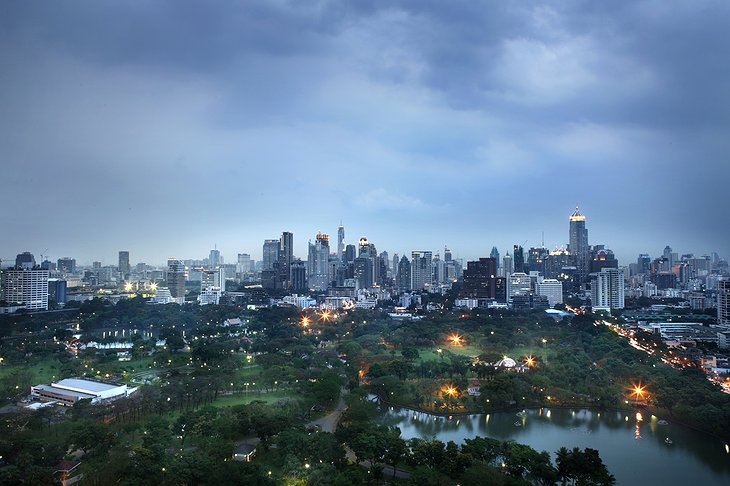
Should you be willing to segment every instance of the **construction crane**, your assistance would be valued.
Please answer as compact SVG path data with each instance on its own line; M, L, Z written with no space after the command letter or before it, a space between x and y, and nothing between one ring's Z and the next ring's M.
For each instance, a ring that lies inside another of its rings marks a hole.
M42 252L40 253L41 263L46 260L47 256L48 248L47 248Z

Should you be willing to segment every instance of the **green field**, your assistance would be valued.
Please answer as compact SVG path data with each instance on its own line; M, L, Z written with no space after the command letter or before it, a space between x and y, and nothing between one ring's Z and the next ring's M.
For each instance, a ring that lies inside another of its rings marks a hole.
M0 366L0 380L8 375L18 371L28 372L33 384L48 383L59 378L61 370L61 363L55 359L50 358L32 359L30 363L21 365L4 365Z
M466 345L458 346L445 345L445 346L430 348L422 348L418 349L419 353L419 362L443 359L448 360L449 353L456 355L472 357L473 356L477 356L482 352L479 348L475 346ZM442 353L437 352L438 349L442 349Z
M233 395L228 395L220 397L211 403L212 406L219 407L223 407L232 406L250 403L254 401L262 401L268 403L273 403L283 399L292 398L296 398L296 393L291 390L280 390L267 393L260 393L256 392L246 393L241 393Z

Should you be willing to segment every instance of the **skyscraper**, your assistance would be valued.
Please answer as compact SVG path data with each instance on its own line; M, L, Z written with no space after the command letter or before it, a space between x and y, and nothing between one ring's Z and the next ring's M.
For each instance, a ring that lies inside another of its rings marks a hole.
M594 311L599 310L624 309L624 275L622 269L610 268L604 268L599 272L592 274L591 283L591 293L592 307Z
M411 267L410 262L407 257L403 255L400 260L398 264L398 269L396 281L396 287L399 292L405 292L411 290Z
M717 300L718 314L717 319L718 325L730 327L730 279L723 279L718 282L718 302Z
M338 228L338 232L337 255L337 259L342 261L344 258L344 246L345 232L344 227L341 222Z
M495 258L481 258L477 261L468 261L466 270L464 272L464 282L462 295L466 297L492 299L496 299L496 289L495 285L496 281L497 265Z
M29 252L24 252L16 255L15 265L15 269L32 269L36 267L36 262L33 254Z
M524 251L522 246L518 245L514 245L513 250L513 258L514 272L526 272L525 264Z
M220 251L216 249L211 249L210 252L209 256L208 263L209 268L214 269L222 265Z
M278 261L279 247L279 240L273 239L266 239L263 244L262 265L262 271L270 270L274 270L274 263Z
M131 272L129 256L129 251L119 251L118 256L118 269L121 275L122 279L128 279Z
M279 244L278 265L279 263L279 280L283 289L291 289L291 278L290 269L293 258L293 234L290 232L283 232ZM306 288L306 280L304 285Z
M548 303L550 307L563 303L563 298L562 283L556 279L545 279L536 283L536 294L548 297Z
M329 235L318 232L314 244L309 243L308 266L308 284L309 288L318 291L327 291L329 284Z
M512 256L511 257L508 251L507 253L503 258L503 274L505 277L514 272L514 262Z
M588 234L586 226L586 217L580 213L577 206L569 219L570 224L569 231L569 251L574 255L579 276L581 280L585 279L589 271L589 257Z
M76 269L76 260L72 258L68 257L64 257L57 260L58 267L58 271L62 273L75 273Z
M432 282L432 251L412 251L411 266L411 290L421 290L428 284L429 286Z
M185 267L182 261L178 259L170 258L168 260L167 277L167 285L173 299L179 304L184 304L185 298L185 286L186 274Z
M490 253L490 258L492 258L496 261L497 265L498 269L501 263L500 258L500 254L496 246L493 246L493 247Z

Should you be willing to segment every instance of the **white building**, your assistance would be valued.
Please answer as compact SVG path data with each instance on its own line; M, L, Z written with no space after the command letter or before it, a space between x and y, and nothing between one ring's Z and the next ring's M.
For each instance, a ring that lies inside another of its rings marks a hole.
M550 307L563 303L563 294L562 283L556 279L544 279L536 284L536 291L537 295L542 295L548 297L548 303Z
M623 309L625 296L623 269L604 268L599 272L592 274L591 281L591 299L593 310L602 310L609 311L613 309Z
M31 310L48 310L48 287L49 271L37 269L4 269L0 281L3 297L9 306L19 306Z
M62 405L67 406L72 406L78 401L84 399L90 399L92 403L97 403L104 400L113 400L119 398L128 396L136 391L136 388L129 388L127 385L101 382L78 378L70 378L46 385L37 385L31 387L31 397L44 402L57 402Z
M522 272L517 272L509 275L507 279L507 285L508 299L511 300L516 295L526 295L530 293L531 289L531 280L530 276Z

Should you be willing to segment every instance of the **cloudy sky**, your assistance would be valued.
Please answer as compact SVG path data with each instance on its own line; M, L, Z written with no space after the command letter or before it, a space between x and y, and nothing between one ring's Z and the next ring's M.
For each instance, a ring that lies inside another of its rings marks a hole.
M215 244L231 262L239 251L260 259L262 239L293 231L296 255L306 258L306 243L319 230L333 234L342 219L350 243L363 235L389 253L450 247L457 257L474 258L517 243L559 245L568 239L568 216L577 204L587 216L590 243L610 246L625 264L644 251L656 256L667 243L679 252L730 254L729 182L730 178L730 1L551 2L507 1L258 2L114 1L35 2L10 0L0 3L0 188L4 204L0 217L0 259L24 251L76 257L79 262L115 263L117 250L130 250L132 262L162 263L168 256L203 258Z

